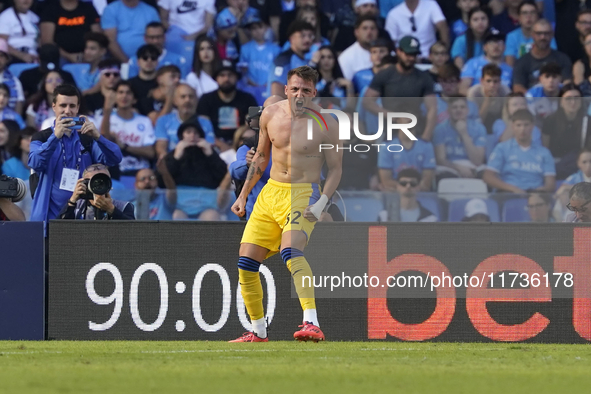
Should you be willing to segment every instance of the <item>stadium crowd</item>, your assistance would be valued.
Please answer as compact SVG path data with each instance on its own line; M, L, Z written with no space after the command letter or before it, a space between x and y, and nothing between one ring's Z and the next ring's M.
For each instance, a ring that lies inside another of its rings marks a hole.
M79 174L94 162L108 165L115 199L134 202L138 219L170 220L175 219L227 220L233 215L229 212L234 188L244 179L254 152L256 132L246 120L250 108L283 98L288 70L307 64L318 71L317 102L324 108L341 109L357 121L360 134L372 134L381 127L380 112L415 113L419 122L410 129L417 140L402 132L381 143L405 148L395 153L388 149L356 151L357 138L346 141L340 190L350 215L354 216L355 201L365 201L362 217L369 220L424 221L563 221L568 215L569 190L575 183L591 181L591 121L591 0L351 0L115 0L14 0L1 3L0 24L0 162L2 173L29 182L31 168L46 169L46 149L55 149L53 136L63 114L86 116L96 129L85 128L95 141L83 146L93 157L71 164L67 144L62 144L64 167L81 166ZM55 185L43 184L43 175L33 197L19 203L29 219L53 219L68 206L51 206ZM79 107L74 114L56 107L57 86L76 85L80 94L61 89L62 96L76 97ZM464 191L483 195L476 198L445 198L442 183ZM392 119L395 124L408 124L409 118Z

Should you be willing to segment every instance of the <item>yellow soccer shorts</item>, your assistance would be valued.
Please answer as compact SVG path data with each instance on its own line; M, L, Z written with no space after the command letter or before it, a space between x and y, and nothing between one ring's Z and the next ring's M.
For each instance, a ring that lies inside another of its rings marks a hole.
M283 183L270 179L260 192L244 231L241 243L251 243L268 249L267 258L278 252L281 245L281 237L284 232L301 230L306 234L308 241L316 223L304 218L303 214L306 207L315 203L321 197L320 185L313 183Z

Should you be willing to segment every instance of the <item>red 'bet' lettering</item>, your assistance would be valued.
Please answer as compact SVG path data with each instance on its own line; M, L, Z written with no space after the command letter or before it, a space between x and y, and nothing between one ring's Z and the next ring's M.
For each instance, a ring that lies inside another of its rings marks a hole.
M587 340L591 340L591 273L590 269L591 257L591 228L574 228L573 241L573 256L562 256L554 258L554 268L555 272L568 273L573 273L573 325L576 331L579 335Z
M507 325L497 323L489 314L486 306L487 302L551 302L551 290L544 284L537 287L523 288L519 287L511 289L487 288L486 283L481 287L468 287L466 294L466 306L469 318L478 332L484 336L496 341L521 341L534 337L546 328L550 321L544 316L537 312L523 324ZM536 262L523 256L512 254L501 254L487 258L477 266L472 275L480 278L484 275L496 274L502 271L512 271L520 273L526 273L530 279L533 274L538 274L541 279L545 272ZM511 281L505 281L505 287L511 284ZM497 279L495 285L501 285Z
M418 341L430 339L438 336L446 330L454 315L456 299L455 288L442 286L436 289L437 295L437 301L435 310L429 318L420 324L404 324L394 319L389 312L387 304L387 287L370 287L368 289L368 339L385 339L387 334L405 341ZM408 254L397 257L387 262L387 228L380 226L369 227L369 244L368 277L376 276L380 278L380 283L386 283L388 277L393 276L401 272L410 270L426 273L443 273L449 276L449 271L441 262L432 257L420 254Z

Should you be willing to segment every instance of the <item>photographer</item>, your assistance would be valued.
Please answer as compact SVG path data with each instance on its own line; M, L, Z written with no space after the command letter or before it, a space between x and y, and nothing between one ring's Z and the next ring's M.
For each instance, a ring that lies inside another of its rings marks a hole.
M80 171L94 163L100 163L110 166L116 166L122 161L121 149L114 143L102 136L96 126L85 117L81 116L80 120L85 122L81 125L77 125L73 118L77 117L80 105L80 93L77 88L71 85L63 84L54 89L52 106L56 116L56 120L53 126L34 135L30 144L29 165L36 173L31 179L31 188L34 192L31 221L47 221L57 218L62 208L71 196L77 185L77 181L80 177Z
M111 187L110 180L110 174L107 167L101 164L93 164L85 169L82 179L78 179L74 192L60 213L59 218L64 219L93 220L135 220L134 207L132 203L111 199L109 192ZM91 189L98 193L95 187L101 188L100 194L93 194ZM103 174L107 176L108 180L104 178L96 177L97 174Z

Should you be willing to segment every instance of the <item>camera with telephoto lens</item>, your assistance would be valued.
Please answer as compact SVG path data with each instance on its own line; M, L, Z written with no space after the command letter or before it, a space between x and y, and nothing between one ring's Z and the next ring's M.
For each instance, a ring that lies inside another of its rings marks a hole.
M0 198L10 198L13 202L17 202L22 200L25 196L27 191L27 187L24 181L18 178L9 177L9 176L2 174L0 177Z
M86 186L87 190L85 194L80 197L81 199L88 200L94 200L94 195L105 195L111 190L112 186L112 182L110 176L106 174L102 173L97 173L89 179L85 179L83 182Z
M74 125L73 126L69 126L68 128L74 131L80 131L85 122L85 119L80 117L71 117L73 118L68 118L70 122L74 121Z

